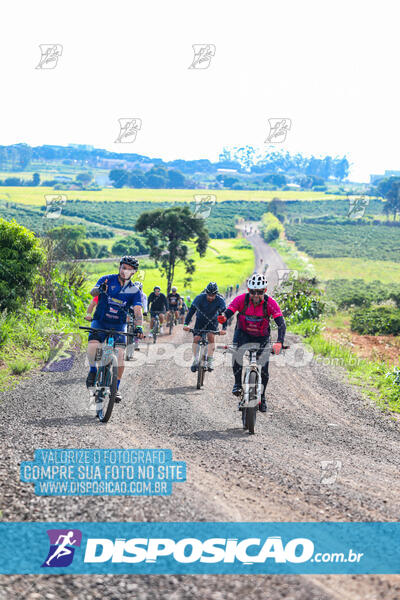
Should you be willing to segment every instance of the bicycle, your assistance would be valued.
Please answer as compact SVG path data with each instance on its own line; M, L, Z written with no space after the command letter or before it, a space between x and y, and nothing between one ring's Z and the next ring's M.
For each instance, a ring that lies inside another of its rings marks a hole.
M100 422L106 423L110 418L113 408L117 391L118 369L118 361L115 349L115 340L116 336L121 335L121 331L117 331L113 329L103 329L81 326L78 328L91 332L101 332L106 333L106 338L101 347L96 349L95 362L100 362L100 366L98 367L94 384L94 395L96 410L96 415Z
M177 325L177 319L175 313L176 310L178 310L174 308L169 310L169 320L167 326L168 324L169 330L169 335L171 335L173 330L174 325Z
M204 384L205 373L208 369L207 362L208 355L207 354L208 341L206 333L212 333L216 335L220 335L220 331L200 330L191 329L188 330L196 335L200 335L202 337L198 343L199 348L198 353L197 383L197 389L201 389Z
M127 334L127 345L126 349L125 358L128 361L133 358L133 351L137 347L137 340L135 339L134 332L135 327L134 324L134 318L130 315L128 315L128 320L126 336Z
M244 430L248 430L249 434L254 434L256 416L261 399L262 389L261 368L257 360L257 353L261 350L259 344L246 348L245 353L249 361L244 370L242 391L239 402L239 409L242 414L242 422ZM231 346L221 346L217 347L236 355L238 348L235 344ZM275 354L273 350L273 346L270 342L269 349L271 354ZM286 350L290 346L282 346L282 350ZM266 346L263 351L269 346Z
M155 345L157 338L158 333L159 335L160 327L160 323L159 316L160 312L155 312L153 319L154 319L153 326L152 330L151 330L153 337L153 342Z

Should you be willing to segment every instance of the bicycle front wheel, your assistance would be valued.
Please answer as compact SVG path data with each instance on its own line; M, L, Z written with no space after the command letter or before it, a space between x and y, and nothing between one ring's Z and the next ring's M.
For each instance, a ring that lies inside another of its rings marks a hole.
M201 389L201 387L203 384L204 377L203 358L203 347L201 346L200 345L198 359L197 381L197 389Z
M251 371L249 375L248 384L249 392L248 390L249 399L248 406L243 409L242 413L243 427L249 431L249 434L254 434L256 415L258 409L257 398L257 393L258 375L256 371Z
M98 369L98 385L100 386L100 390L96 394L96 410L99 421L105 423L109 421L113 408L117 391L118 367L118 363L115 354L112 355L112 361L107 365Z

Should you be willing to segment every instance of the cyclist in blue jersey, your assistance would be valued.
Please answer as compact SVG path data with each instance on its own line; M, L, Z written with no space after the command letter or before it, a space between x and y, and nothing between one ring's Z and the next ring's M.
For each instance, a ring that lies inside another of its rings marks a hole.
M208 347L208 369L213 371L213 358L215 335L213 332L218 330L218 325L217 316L226 309L226 305L223 296L218 293L218 285L214 282L210 282L202 293L195 297L187 314L183 329L185 331L189 331L189 323L196 312L196 321L193 330L193 355L194 359L191 368L192 372L196 371L198 367L198 344L201 338L197 331L207 331ZM225 335L227 324L225 323L219 334Z
M143 339L142 314L142 303L140 291L132 282L131 278L137 271L139 264L138 260L132 256L123 256L120 261L119 274L106 275L100 278L90 293L93 297L98 296L98 301L91 327L103 329L114 329L122 333L116 337L116 346L118 350L118 377L116 403L122 399L119 390L120 381L124 370L124 354L126 342L127 317L128 311L133 309L136 327L134 334ZM87 387L93 387L97 370L95 364L96 350L105 339L106 334L101 332L90 332L87 352L90 366L90 370L86 382Z

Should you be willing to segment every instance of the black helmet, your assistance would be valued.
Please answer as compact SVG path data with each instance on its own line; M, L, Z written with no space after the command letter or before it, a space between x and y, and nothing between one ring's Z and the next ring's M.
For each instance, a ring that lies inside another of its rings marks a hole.
M216 294L218 291L218 287L216 282L210 282L205 289L206 293L211 294Z
M139 265L139 261L133 256L126 255L128 256L123 256L120 260L120 265L125 264L126 264L134 268L134 269L138 269Z

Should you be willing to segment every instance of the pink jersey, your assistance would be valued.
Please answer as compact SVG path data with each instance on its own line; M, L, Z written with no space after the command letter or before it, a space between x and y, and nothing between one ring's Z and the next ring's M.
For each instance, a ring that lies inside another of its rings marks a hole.
M264 306L264 298L259 305L255 306L250 295L248 306L246 312L243 314L238 316L238 324L239 328L254 336L265 336L269 335L269 317L271 316L275 318L283 315L278 304L273 298L269 296L267 302L267 318L265 317ZM242 294L233 299L233 300L228 307L228 309L235 313L243 310L245 305L245 300L246 294Z

